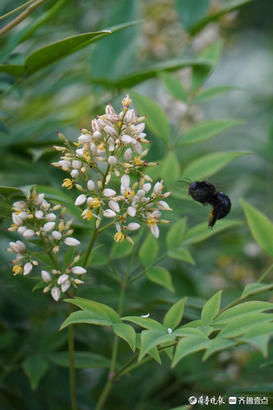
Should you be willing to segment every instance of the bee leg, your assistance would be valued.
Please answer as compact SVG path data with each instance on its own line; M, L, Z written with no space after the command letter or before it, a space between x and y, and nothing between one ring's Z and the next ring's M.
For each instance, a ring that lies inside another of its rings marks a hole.
M212 226L214 226L217 219L217 214L214 207L212 207L210 211L209 217L209 221L208 226L212 228L214 227Z

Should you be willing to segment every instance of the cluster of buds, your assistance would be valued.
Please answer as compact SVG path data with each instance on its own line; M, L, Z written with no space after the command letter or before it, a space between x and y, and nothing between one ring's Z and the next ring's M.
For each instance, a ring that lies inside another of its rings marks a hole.
M72 285L75 287L82 282L78 277L87 271L80 266L73 266L79 261L80 255L76 256L71 264L67 267L65 272L60 271L57 256L61 245L76 247L81 242L72 237L73 231L71 228L72 220L65 222L63 216L66 209L60 205L53 205L46 200L43 193L38 194L34 188L26 200L16 201L12 207L12 218L13 224L7 229L10 231L16 231L21 235L23 240L27 240L30 246L27 248L25 242L18 240L14 242L10 242L7 250L16 254L16 258L12 260L14 275L22 274L27 275L32 271L34 267L39 265L39 254L32 249L36 242L39 247L43 246L52 262L54 269L49 268L50 272L43 270L41 272L41 278L45 285L44 292L51 290L52 297L57 301L61 295L61 290L64 294Z
M148 226L155 238L159 237L158 223L166 223L170 222L161 218L161 211L172 210L164 200L169 196L170 192L163 193L163 181L159 181L153 184L152 179L144 172L145 168L157 165L153 162L148 162L144 159L147 154L150 141L146 139L145 128L145 117L137 116L135 112L130 106L132 102L128 94L122 101L122 111L117 114L111 104L106 105L105 114L99 116L91 122L91 130L84 129L76 142L71 144L63 135L59 135L65 146L54 146L56 150L62 152L61 159L51 165L70 173L70 177L63 180L63 187L70 189L74 187L81 192L76 198L75 205L81 207L83 219L90 220L96 217L96 229L106 219L111 220L111 224L115 226L114 241L121 242L126 238L130 243L134 242L127 232L139 230L142 223Z

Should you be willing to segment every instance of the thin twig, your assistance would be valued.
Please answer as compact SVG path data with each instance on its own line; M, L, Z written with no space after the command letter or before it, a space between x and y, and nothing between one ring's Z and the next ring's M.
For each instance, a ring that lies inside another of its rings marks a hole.
M14 19L5 26L0 30L0 36L6 33L11 30L11 29L17 25L27 17L31 14L40 6L48 0L38 0L34 2L31 5Z
M34 0L30 0L14 9L1 16L0 17L0 21L1 21L7 18L13 14L20 11L21 10L26 7L30 4L34 2Z

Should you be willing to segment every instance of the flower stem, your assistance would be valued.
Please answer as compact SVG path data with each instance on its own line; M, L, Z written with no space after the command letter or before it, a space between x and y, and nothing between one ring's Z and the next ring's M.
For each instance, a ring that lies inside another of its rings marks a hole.
M72 324L68 326L68 339L69 361L69 371L70 387L71 409L73 410L77 410L76 386L75 367L74 345L74 325ZM70 315L73 311L73 305L69 303L69 313Z
M97 229L95 228L94 232L90 240L88 247L83 264L83 267L86 268L91 253L97 237L98 233L99 233Z

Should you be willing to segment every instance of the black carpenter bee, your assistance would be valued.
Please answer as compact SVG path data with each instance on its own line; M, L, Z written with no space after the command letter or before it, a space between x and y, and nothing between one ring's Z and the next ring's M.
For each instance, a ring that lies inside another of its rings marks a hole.
M217 192L216 188L213 184L206 181L196 181L189 185L188 193L194 200L206 205L208 204L212 206L209 217L209 224L208 222L209 227L213 227L218 219L222 219L230 212L231 206L231 202L228 196L222 192Z

